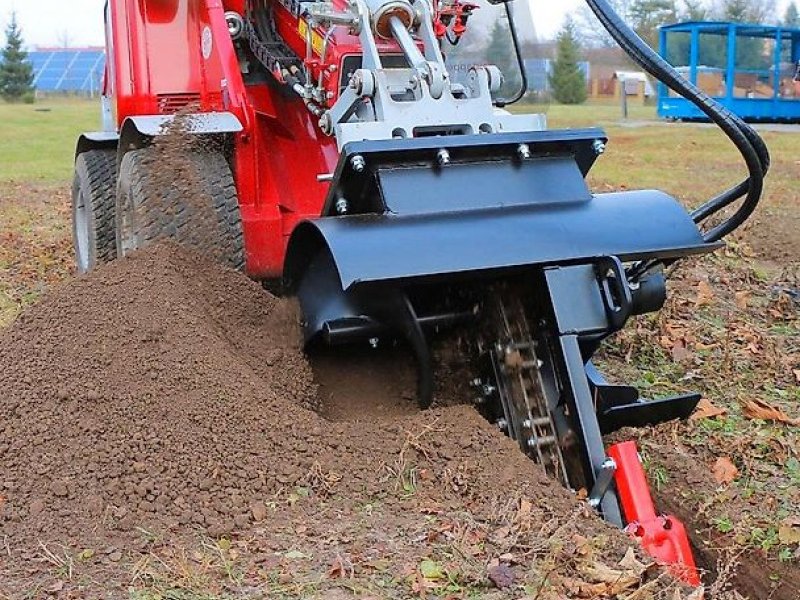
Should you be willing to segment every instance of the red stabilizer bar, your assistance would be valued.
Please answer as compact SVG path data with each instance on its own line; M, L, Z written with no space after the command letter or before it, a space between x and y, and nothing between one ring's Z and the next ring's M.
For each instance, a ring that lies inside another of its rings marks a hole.
M626 531L640 542L645 551L659 562L665 565L674 576L695 587L701 583L684 525L675 516L657 516L644 470L641 464L636 443L631 440L611 446L608 450L608 454L616 463L615 481L618 495L627 524Z

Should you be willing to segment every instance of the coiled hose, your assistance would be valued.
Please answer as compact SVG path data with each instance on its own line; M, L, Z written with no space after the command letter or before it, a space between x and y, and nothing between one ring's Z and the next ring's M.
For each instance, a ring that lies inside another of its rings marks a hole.
M720 127L741 153L749 172L748 178L730 189L709 200L692 212L692 217L697 224L743 197L743 203L733 215L718 225L705 232L703 237L706 242L715 242L732 232L747 220L757 206L763 191L763 180L770 167L769 151L758 133L749 125L681 75L665 60L652 49L627 25L606 0L586 0L590 8L611 36L630 57L646 71L682 96L694 103L709 119Z

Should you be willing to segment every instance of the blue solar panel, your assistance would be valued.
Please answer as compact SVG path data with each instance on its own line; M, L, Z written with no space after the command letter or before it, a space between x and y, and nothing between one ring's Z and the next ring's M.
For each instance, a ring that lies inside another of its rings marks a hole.
M39 91L53 92L58 91L91 93L101 88L105 65L105 54L103 50L93 49L61 49L36 51L30 53L29 58L34 69L34 85Z

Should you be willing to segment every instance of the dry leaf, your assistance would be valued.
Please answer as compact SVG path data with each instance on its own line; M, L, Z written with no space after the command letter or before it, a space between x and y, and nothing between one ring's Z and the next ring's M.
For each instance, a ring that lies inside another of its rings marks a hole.
M714 297L714 292L710 285L705 281L699 281L697 288L697 295L695 301L695 306L699 307L702 306L710 305Z
M778 536L781 543L788 545L795 544L800 544L800 517L788 517L781 522L779 526Z
M641 573L636 573L629 570L614 569L600 562L595 561L592 565L583 565L579 567L581 574L593 583L602 584L606 584L611 595L617 595L625 591L637 588L641 583Z
M728 457L719 457L713 467L713 475L718 484L730 484L738 475L738 469Z
M748 307L749 300L751 292L747 290L742 290L744 291L739 291L734 294L736 304L739 309L746 310Z
M703 397L699 402L694 412L690 417L690 420L696 420L712 418L727 415L727 409L716 406Z
M760 399L754 399L746 402L743 408L743 412L748 418L769 421L773 421L798 426L800 426L800 419L793 419L787 415L784 411Z
M690 359L693 355L691 351L686 348L685 343L681 340L677 340L672 347L671 352L672 357L675 362L681 362Z
M800 369L799 369L792 370L797 382L800 383Z

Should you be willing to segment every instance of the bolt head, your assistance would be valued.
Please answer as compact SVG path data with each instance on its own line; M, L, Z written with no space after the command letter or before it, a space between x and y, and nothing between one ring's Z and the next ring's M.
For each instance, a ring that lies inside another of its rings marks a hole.
M519 158L524 160L531 158L531 151L529 145L523 143L518 146L517 150L517 154Z
M602 140L598 139L593 142L593 149L596 155L601 155L605 152L606 148L606 143Z
M447 149L440 149L437 153L437 161L440 166L444 166L450 164L451 160L450 154Z
M498 428L502 430L506 430L508 427L508 422L503 418L496 420L496 424Z
M349 205L348 201L344 198L339 198L335 204L335 209L337 214L342 215L347 214L349 209Z
M354 155L351 159L351 166L355 172L359 173L363 172L366 166L366 162L363 156L359 155Z
M373 349L377 349L379 344L379 338L375 337L369 339L369 343L370 345Z

